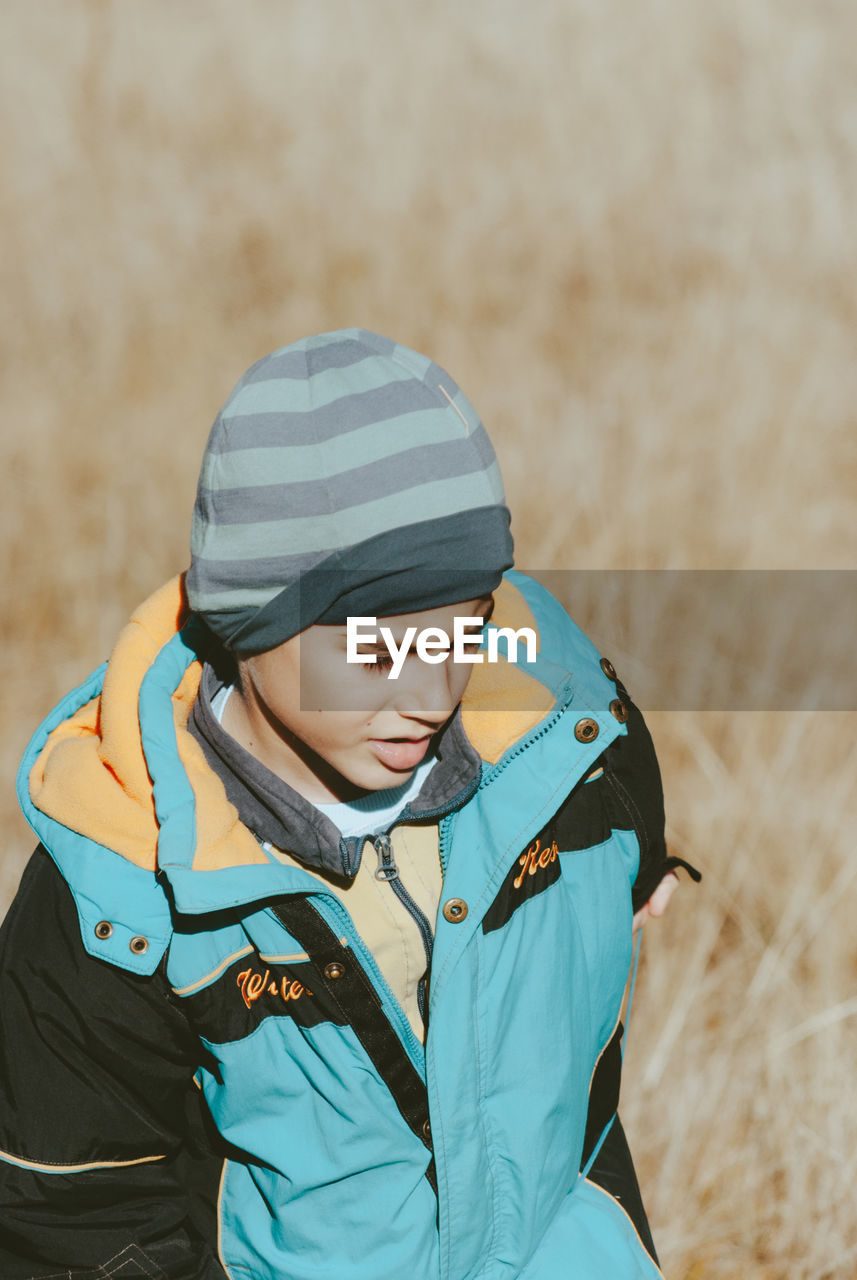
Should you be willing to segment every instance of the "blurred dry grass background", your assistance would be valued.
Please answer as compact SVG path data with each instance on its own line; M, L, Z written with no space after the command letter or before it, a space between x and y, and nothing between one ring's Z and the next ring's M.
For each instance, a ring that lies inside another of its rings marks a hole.
M844 0L480 0L415 7L390 0L120 2L116 0L7 0L0 12L2 187L2 637L3 902L11 896L33 840L14 806L10 778L35 721L107 654L126 613L185 561L198 459L214 412L246 365L270 349L311 332L360 323L428 352L460 381L486 420L503 468L521 568L855 568L857 10ZM851 1083L857 1051L854 930L855 718L853 713L656 713L650 716L666 780L671 846L705 870L702 888L683 887L663 923L648 926L626 1065L623 1109L666 1275L673 1280L830 1280L857 1275L857 1112ZM697 655L665 651L662 660L679 674Z

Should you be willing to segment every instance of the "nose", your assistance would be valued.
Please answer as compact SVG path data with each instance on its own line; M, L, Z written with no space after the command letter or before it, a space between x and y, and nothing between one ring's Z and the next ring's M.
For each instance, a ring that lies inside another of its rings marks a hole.
M396 682L397 686L391 705L401 716L412 716L435 723L438 727L449 717L457 701L450 685L451 664L448 658L442 662L430 663L421 659L415 654L410 654Z

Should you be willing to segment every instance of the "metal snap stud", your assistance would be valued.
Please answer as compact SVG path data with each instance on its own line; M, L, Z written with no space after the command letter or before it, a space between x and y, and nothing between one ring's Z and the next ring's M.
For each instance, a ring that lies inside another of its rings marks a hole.
M576 723L574 731L577 739L582 742L588 742L594 740L597 736L599 732L599 726L597 721L588 717L584 717Z
M468 912L468 906L466 902L459 898L451 898L443 905L443 914L446 920L453 923L458 923L464 920Z
M617 677L615 669L612 663L605 657L600 658L600 665L603 672L610 680L615 681Z
M426 1119L422 1126L422 1133L424 1140L428 1143L431 1139L431 1128L429 1119Z
M628 709L626 704L619 699L613 699L609 705L609 709L612 715L621 723L625 723L628 718Z
M94 930L96 937L102 940L107 940L113 935L113 927L110 922L103 920L96 925Z
M147 939L141 935L137 935L132 938L129 943L129 947L132 952L136 954L143 954L149 949L149 943Z
M324 968L323 973L325 978L329 980L335 980L341 978L345 973L345 967L340 963L335 961L327 964Z

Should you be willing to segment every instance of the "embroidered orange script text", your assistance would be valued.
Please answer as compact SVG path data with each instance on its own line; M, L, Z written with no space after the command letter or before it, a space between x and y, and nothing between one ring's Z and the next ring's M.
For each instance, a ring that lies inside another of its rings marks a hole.
M266 969L264 974L255 973L250 968L237 975L237 984L241 991L242 997L248 1008L265 993L278 997L284 1001L297 1000L304 994L313 995L300 982L284 977L279 980L270 980L270 971Z
M512 883L517 890L522 886L526 875L535 875L538 870L545 868L557 858L559 850L555 838L549 847L542 849L538 838L518 860L522 870Z

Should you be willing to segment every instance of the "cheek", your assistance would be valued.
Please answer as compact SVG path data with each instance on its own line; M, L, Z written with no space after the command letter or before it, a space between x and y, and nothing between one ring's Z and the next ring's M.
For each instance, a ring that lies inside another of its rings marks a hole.
M331 756L343 751L347 751L364 740L367 735L368 716L364 714L327 711L307 713L303 717L301 729L302 734L308 742Z
M451 663L449 682L450 691L457 703L463 695L475 669L473 664L459 663Z
M341 664L320 660L318 655L308 656L303 663L295 662L282 671L281 676L271 690L281 703L288 706L292 714L303 717L316 715L319 710L335 710L338 702L342 702L343 672Z
M305 664L299 683L304 708L315 710L320 708L331 716L340 716L344 730L348 723L356 724L374 714L389 699L391 688L385 675L376 667L360 663L348 663L344 651L314 655L312 661Z
M300 680L300 667L297 653L291 650L286 652L284 648L263 654L249 660L247 666L247 674L258 695L272 708L292 706L296 708L299 704Z

